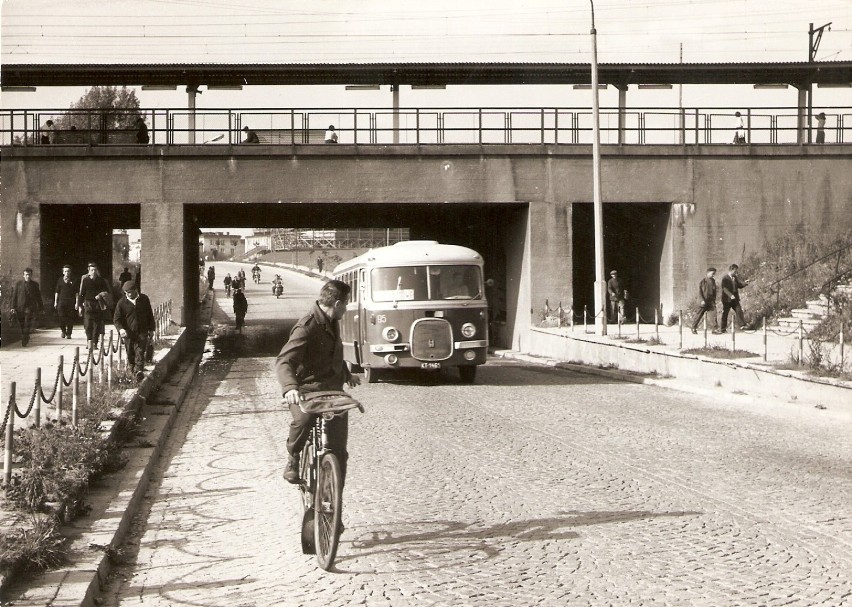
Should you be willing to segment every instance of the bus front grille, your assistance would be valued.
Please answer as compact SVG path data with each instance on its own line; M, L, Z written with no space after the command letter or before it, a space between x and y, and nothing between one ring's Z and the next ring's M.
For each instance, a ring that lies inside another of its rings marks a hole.
M451 356L453 339L451 326L446 320L435 318L425 318L415 321L411 329L411 353L414 358L424 361L434 361L445 360Z

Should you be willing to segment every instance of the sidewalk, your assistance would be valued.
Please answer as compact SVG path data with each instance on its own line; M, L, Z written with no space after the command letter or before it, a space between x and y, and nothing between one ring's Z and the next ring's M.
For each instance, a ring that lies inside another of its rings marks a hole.
M712 335L701 332L694 334L685 326L682 332L677 325L671 327L642 324L638 330L635 324L621 326L609 325L605 336L595 334L593 325L556 328L531 328L526 343L515 344L513 349L533 356L598 368L660 378L700 390L713 390L722 394L744 394L815 405L819 407L842 406L852 411L852 382L811 374L806 370L792 369L791 361L798 358L800 350L798 332L767 331L765 337L763 330ZM825 349L833 362L840 361L840 345L834 344ZM801 349L806 361L812 355L806 338ZM849 358L852 352L846 352L844 369L852 368ZM730 354L735 342L736 356ZM706 348L719 355L708 355Z
M58 328L40 329L33 333L27 346L23 347L19 341L8 345L4 344L0 350L0 402L4 403L2 409L5 413L5 405L8 401L11 383L16 382L16 399L22 409L30 400L35 384L37 369L42 368L42 384L45 394L51 396L59 364L59 357L63 356L63 370L66 378L70 376L76 348L80 350L81 364L85 366L87 351L87 340L82 326L75 326L71 339L62 339ZM109 330L105 341L109 343ZM17 425L25 420L16 420ZM114 340L119 337L115 333Z

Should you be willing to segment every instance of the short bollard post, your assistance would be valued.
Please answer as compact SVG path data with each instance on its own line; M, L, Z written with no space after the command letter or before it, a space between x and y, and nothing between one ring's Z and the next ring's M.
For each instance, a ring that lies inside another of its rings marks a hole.
M73 377L72 386L73 384L72 393L72 404L71 419L72 427L77 427L77 421L79 398L79 381L80 377L79 368L79 346L75 350L75 357L74 368L72 371Z
M845 367L844 351L844 331L843 324L841 321L839 332L839 349L840 365L841 371Z
M704 345L705 349L708 345L707 316L706 313L703 317L703 327Z
M15 407L16 387L16 382L11 382L11 390L6 412L7 422L5 435L4 456L4 485L8 486L11 481L12 467L12 444L14 432Z
M737 334L736 322L733 322L731 326L732 326L732 331L731 336L732 334L731 347L731 351L734 352L736 351L736 332Z
M103 385L105 372L104 368L105 364L105 351L103 347L103 335L101 338L100 355L98 363L98 377L99 375L98 383Z
M558 306L557 309L557 328L561 328L563 324L563 320L564 310L561 301L560 301Z
M799 320L799 360L800 364L804 364L804 354L803 343L804 339L803 324L802 320Z
M110 345L109 352L109 361L107 369L107 386L110 391L112 389L113 377L114 351ZM112 344L112 338L109 343Z
M768 361L768 341L767 324L766 319L764 319L763 326L763 358L764 362Z
M679 337L679 349L683 349L683 315L681 310L678 315Z
M35 402L34 411L35 421L34 425L37 429L40 427L41 409L41 391L42 383L41 385L42 370L40 366L36 371L35 390Z
M587 324L588 326L587 317L587 306L584 306L583 318L584 326L584 333L588 332L587 331Z
M94 362L92 350L90 349L88 352L87 362L86 379L86 399L87 405L91 405L92 399L92 388L94 369Z
M640 338L640 320L639 309L637 306L635 310L636 326L636 337L638 341Z
M59 370L60 368L59 380L57 387L58 391L56 405L57 410L56 413L56 418L57 422L61 422L62 412L63 412L64 390L64 355L59 355Z
M655 315L654 319L655 327L655 335L657 340L659 341L659 320L658 311L655 307Z

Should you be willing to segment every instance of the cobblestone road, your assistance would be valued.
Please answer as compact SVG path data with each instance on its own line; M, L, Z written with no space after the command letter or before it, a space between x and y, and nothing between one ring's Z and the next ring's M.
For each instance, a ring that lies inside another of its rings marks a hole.
M136 534L104 598L104 605L252 607L304 605L471 606L535 605L650 606L852 605L852 494L850 428L825 411L805 410L790 404L734 405L673 391L497 359L481 369L476 385L465 385L446 375L439 381L413 375L352 390L368 409L350 421L350 470L344 498L345 524L336 572L325 573L300 548L297 491L280 479L289 416L281 405L271 366L281 338L264 335L262 327L251 327L240 357L210 359L182 410L160 473L150 488L147 508L136 521Z

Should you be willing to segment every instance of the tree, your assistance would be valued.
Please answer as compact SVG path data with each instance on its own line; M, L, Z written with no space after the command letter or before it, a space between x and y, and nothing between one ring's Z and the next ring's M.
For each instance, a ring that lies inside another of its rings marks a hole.
M69 143L135 143L135 123L137 118L141 116L140 103L135 91L126 87L96 86L88 90L76 103L72 104L67 112L54 121L57 135Z

